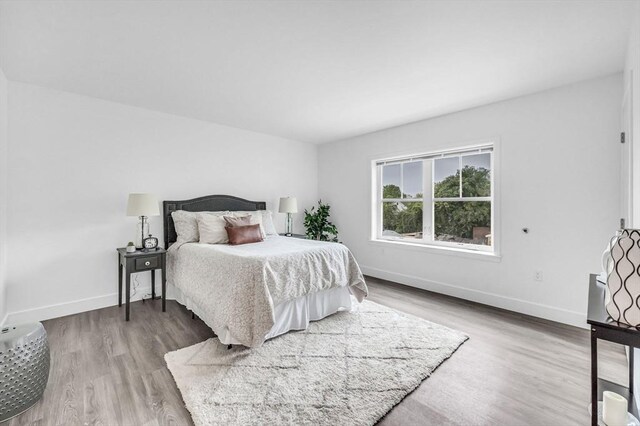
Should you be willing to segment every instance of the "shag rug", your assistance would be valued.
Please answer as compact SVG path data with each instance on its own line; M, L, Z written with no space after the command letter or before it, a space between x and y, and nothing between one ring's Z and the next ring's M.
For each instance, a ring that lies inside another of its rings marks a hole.
M233 347L230 351L216 338L166 354L165 359L196 425L263 424L368 425L375 423L421 383L468 338L465 334L421 319L403 314L373 302L365 301L350 312L340 312L310 325L307 330L288 333L268 341L260 348Z

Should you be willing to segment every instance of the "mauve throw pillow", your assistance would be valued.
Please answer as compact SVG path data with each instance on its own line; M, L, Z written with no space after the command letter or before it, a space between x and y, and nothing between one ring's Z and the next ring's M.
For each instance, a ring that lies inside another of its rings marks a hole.
M263 220L263 211L236 211L227 217L243 218L249 216L250 218L250 224L260 224L260 227L263 239L265 239L267 235L265 231Z
M246 216L237 217L233 216L223 216L224 219L228 227L232 227L243 226L251 225L251 221L252 217L250 215L246 215Z
M234 245L246 244L251 243L259 242L263 241L262 235L259 224L253 224L255 225L237 226L229 226L225 227L228 235L229 244Z

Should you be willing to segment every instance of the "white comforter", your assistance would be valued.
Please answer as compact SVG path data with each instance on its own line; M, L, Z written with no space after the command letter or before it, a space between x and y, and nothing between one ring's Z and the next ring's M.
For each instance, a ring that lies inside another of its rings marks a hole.
M358 301L362 301L368 292L362 273L351 252L342 244L275 236L269 236L263 242L236 246L192 243L172 245L168 250L167 267L167 281L180 289L183 293L196 302L205 316L204 320L215 330L222 330L225 326L236 340L249 347L261 346L274 324L274 306L282 302L291 300L303 295L327 289L348 286Z

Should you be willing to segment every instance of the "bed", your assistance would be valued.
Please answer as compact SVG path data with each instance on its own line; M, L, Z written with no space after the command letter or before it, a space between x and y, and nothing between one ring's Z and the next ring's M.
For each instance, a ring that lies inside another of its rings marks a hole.
M172 213L179 210L192 212L229 211L257 211L266 209L266 203L251 201L227 195L215 195L189 200L163 202L165 248L168 247L167 260L167 283L176 300L199 316L216 334L223 345L238 344L250 347L259 347L267 340L289 331L305 329L311 321L319 320L338 311L351 309L352 303L361 302L369 293L357 262L347 247L341 244L270 235L262 242L235 246L224 244L178 243Z

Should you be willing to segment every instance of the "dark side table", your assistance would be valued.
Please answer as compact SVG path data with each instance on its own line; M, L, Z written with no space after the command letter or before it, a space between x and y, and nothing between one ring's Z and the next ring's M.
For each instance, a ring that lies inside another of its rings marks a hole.
M640 347L640 332L638 328L615 322L607 313L605 307L605 285L598 282L594 273L590 275L587 322L590 326L591 336L591 404L592 410L591 422L592 426L598 426L598 401L602 399L603 391L610 391L620 394L628 400L628 411L638 418L638 409L633 392L634 382L634 347ZM629 388L598 377L597 354L597 339L605 340L629 346Z
M130 293L131 273L151 271L151 292L152 299L155 299L155 271L160 268L162 275L162 311L166 312L166 250L160 248L146 252L141 250L131 253L127 253L125 248L118 248L118 271L119 275L118 282L118 307L122 306L122 284L123 268L126 276L125 293L125 320L129 322L130 316Z

